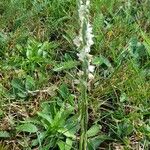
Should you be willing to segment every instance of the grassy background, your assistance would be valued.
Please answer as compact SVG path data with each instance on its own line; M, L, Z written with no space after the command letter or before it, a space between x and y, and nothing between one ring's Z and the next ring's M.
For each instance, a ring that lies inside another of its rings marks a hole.
M11 146L15 149L35 149L40 146L42 150L52 149L62 149L65 142L71 147L64 149L77 149L79 128L76 121L78 116L76 115L79 92L78 86L73 82L77 78L76 73L81 66L77 61L76 48L72 42L79 29L76 2L73 0L10 0L1 0L0 3L0 109L0 137L2 142ZM96 64L95 78L91 85L91 89L89 92L89 112L90 116L89 121L89 128L96 124L101 128L94 136L96 141L91 144L93 149L98 145L99 149L126 149L139 149L148 150L150 146L150 76L150 21L149 0L143 0L139 1L135 0L128 1L122 0L93 0L91 5L91 20L95 37L94 41L95 43L91 52L94 56L93 64ZM35 125L36 123L39 132L46 131L46 136L37 144L33 144L33 139L36 139L37 130L29 135L22 127L22 123L30 122L26 120L30 120ZM60 128L65 127L70 130L69 124L74 123L75 128L72 132L77 138L73 140L71 146L68 142L71 138L60 131ZM52 117L55 122L51 127L55 132L50 131L44 117L41 113ZM70 112L66 112L66 107L69 107ZM57 120L64 117L61 123ZM50 147L48 140L52 142ZM57 124L63 125L59 128ZM51 113L47 110L54 110Z

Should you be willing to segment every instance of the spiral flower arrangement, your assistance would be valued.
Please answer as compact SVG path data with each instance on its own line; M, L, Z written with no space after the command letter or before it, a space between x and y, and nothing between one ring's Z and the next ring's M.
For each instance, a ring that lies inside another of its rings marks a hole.
M93 74L95 69L95 66L91 65L92 57L91 53L90 55L91 47L94 44L93 39L94 36L92 30L92 26L90 23L90 18L89 20L90 12L89 13L90 5L90 0L79 0L78 2L78 6L79 22L80 26L79 35L74 39L74 43L77 47L79 53L77 53L78 58L82 65L82 69L80 70L78 74L80 79L81 97L80 101L79 102L80 120L81 124L80 143L79 148L81 150L86 150L87 148L87 133L88 115L88 99L87 92L89 84L88 83L95 78Z

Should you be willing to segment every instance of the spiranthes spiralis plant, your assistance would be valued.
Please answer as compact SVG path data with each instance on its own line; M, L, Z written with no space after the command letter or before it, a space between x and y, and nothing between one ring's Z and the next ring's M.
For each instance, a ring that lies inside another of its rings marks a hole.
M82 150L86 150L87 148L87 133L88 115L88 99L87 92L89 84L89 83L94 77L94 75L92 74L94 71L95 66L91 65L92 55L90 55L91 47L94 44L93 39L94 36L92 32L92 27L90 23L89 18L90 12L89 14L90 4L90 0L78 0L78 6L79 22L80 26L79 35L74 39L74 43L77 47L79 52L77 55L80 62L81 60L82 65L82 69L79 71L78 76L79 74L81 97L79 103L80 119L81 127L80 140L79 149Z

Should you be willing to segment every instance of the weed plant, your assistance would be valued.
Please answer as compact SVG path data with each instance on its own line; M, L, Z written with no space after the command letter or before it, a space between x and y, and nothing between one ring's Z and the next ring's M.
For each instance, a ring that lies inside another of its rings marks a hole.
M75 0L1 0L0 3L0 144L0 149L23 150L37 149L44 150L54 149L67 150L78 150L82 139L86 141L83 149L94 150L101 149L118 150L139 150L137 149L149 150L150 144L150 59L150 13L149 8L150 4L150 0L143 0L139 1L135 0L92 0L90 5L88 22L92 24L94 37L94 45L91 45L91 50L89 54L93 56L90 65L95 66L95 70L90 77L92 77L92 81L87 80L88 86L82 88L86 93L83 99L88 99L88 106L81 114L80 107L87 103L81 103L81 84L78 79L82 79L82 72L84 63L79 58L81 50L74 45L74 40L80 31L80 24L78 14L78 6ZM83 132L80 123L82 116L88 115L87 123ZM80 137L81 133L86 133L84 136Z

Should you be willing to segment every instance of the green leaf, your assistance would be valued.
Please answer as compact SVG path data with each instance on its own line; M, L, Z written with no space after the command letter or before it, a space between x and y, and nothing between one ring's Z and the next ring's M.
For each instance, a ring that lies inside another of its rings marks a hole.
M87 132L87 136L90 137L96 136L100 131L101 127L100 125L93 125Z
M78 63L77 61L69 60L71 61L63 62L54 67L53 71L59 72L59 71L71 69L76 67Z
M68 101L73 107L74 101L74 95L71 94L69 90L67 85L63 83L60 87L58 91L59 91L60 94L63 99L63 100Z
M95 150L95 149L90 141L89 143L88 141L87 145L87 149L90 150Z
M122 93L120 97L120 102L124 102L128 100L128 98L126 94L127 93Z
M57 112L53 120L52 125L54 127L60 128L60 127L64 126L65 120L65 119L67 119L62 116L63 112L63 110L61 110Z
M104 135L100 135L93 138L90 138L88 142L88 150L96 150L98 148L100 144L106 140L111 140L108 136Z
M150 43L147 43L145 42L143 43L146 49L149 56L150 56Z
M12 80L11 83L12 86L14 91L14 94L22 98L28 97L27 96L26 89L25 88L22 82L23 81L17 78L16 78Z
M3 110L0 110L0 117L3 116L4 113Z
M96 57L94 58L92 62L94 65L100 65L105 64L108 68L112 68L112 66L108 59L101 55L102 56Z
M11 84L13 88L18 90L24 92L24 87L21 80L17 78L16 78L12 80L11 83Z
M26 98L27 97L27 93L23 92L18 92L20 93L15 93L21 98Z
M73 142L70 138L68 138L66 139L65 150L71 150Z
M96 65L101 65L103 62L101 58L99 57L95 57L93 60L93 64Z
M38 131L37 127L33 124L29 123L25 123L25 124L18 126L16 129L19 131L25 132L34 133Z
M32 51L29 49L28 48L26 52L26 56L29 60L30 59L32 55Z
M60 87L59 92L64 100L67 99L69 94L70 94L69 91L69 90L66 84L62 84Z
M58 141L57 143L59 147L60 150L65 150L65 142L61 141Z
M49 115L42 112L38 112L38 116L42 117L41 118L46 120L47 121L46 124L49 125L53 122L51 121L53 121L51 115L50 117L50 113Z
M0 138L9 138L10 136L10 134L6 131L0 131Z
M36 146L39 144L40 146L43 141L47 136L47 131L43 131L45 132L38 132L37 137L39 138L32 140L32 141L31 145L35 147Z
M75 133L73 133L67 129L63 128L65 129L59 129L58 132L63 134L64 135L69 138L76 139L76 136L73 134Z
M25 86L27 90L31 90L35 87L35 83L33 78L29 76L27 76L25 84Z

